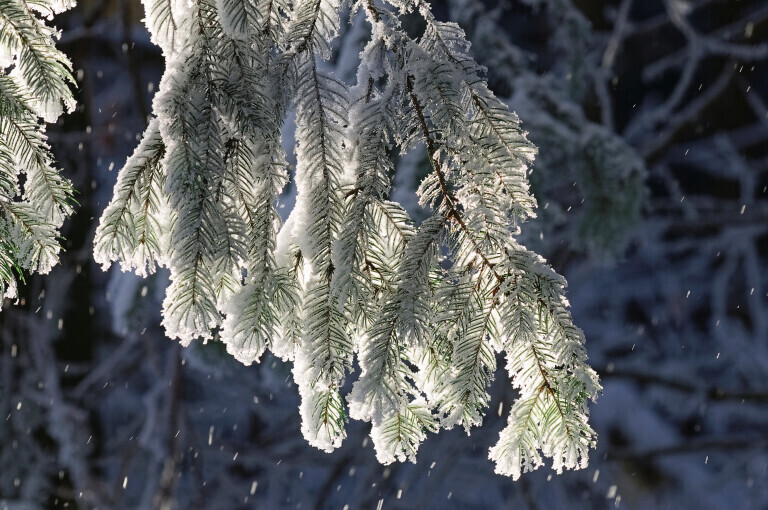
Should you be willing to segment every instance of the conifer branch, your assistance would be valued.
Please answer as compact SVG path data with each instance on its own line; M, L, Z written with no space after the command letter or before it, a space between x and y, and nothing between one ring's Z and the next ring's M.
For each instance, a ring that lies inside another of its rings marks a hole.
M43 1L35 3L34 12L28 3L15 0L0 0L0 239L0 299L16 296L16 273L22 277L21 269L45 274L56 264L60 247L58 240L63 221L72 211L74 193L70 183L55 168L41 121L54 122L64 110L71 111L74 107L74 99L68 85L73 82L70 62L54 45L55 31L39 18L40 13L52 15L72 6L74 2Z
M583 335L571 322L563 292L564 282L544 261L513 241L520 221L533 214L535 203L528 190L527 168L535 152L515 117L489 90L458 25L437 22L424 2L392 2L402 13L416 11L426 22L425 34L416 41L400 29L399 14L370 0L358 3L372 26L371 38L363 52L354 88L324 70L345 4L334 0L307 0L289 4L275 0L200 0L167 16L170 1L151 11L148 25L170 61L155 102L156 126L122 171L115 201L103 218L96 251L106 260L132 256L119 245L140 246L143 233L129 233L139 202L145 215L165 211L171 222L155 221L169 241L148 256L170 267L172 283L163 306L167 333L186 342L219 326L228 351L245 364L257 360L267 348L292 363L301 398L302 431L311 445L330 451L343 441L347 416L372 422L372 436L380 462L412 460L427 433L442 428L479 426L490 402L487 389L496 369L496 353L506 349L509 373L521 394L498 445L490 451L499 471L517 477L551 456L556 470L583 466L595 436L587 422L587 403L600 391L596 376L586 364ZM390 201L391 151L411 149L423 142L432 170L417 190L420 201L432 214L415 229L404 208ZM296 112L296 205L282 226L274 205L286 179L281 130L289 108ZM155 208L141 176L157 166L165 180ZM355 352L362 370L345 401L341 393L342 381L352 371Z

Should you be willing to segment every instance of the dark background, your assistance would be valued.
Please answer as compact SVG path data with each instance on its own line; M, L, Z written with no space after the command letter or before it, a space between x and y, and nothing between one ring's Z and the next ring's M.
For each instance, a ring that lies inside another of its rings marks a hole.
M527 226L522 238L567 277L575 322L585 331L591 364L600 372L605 392L591 410L599 441L586 470L556 474L545 468L514 481L494 474L486 450L495 443L515 393L502 369L497 373L486 423L467 437L461 430L442 431L422 444L417 464L378 465L364 423L349 422L349 439L331 455L311 448L301 436L297 391L286 364L269 356L250 368L238 364L217 341L183 348L163 335L159 313L168 276L163 272L144 280L112 268L106 273L91 260L93 234L119 170L144 128L165 62L142 26L143 7L135 0L81 0L76 8L53 21L64 32L59 43L76 70L78 109L47 130L59 165L78 191L79 207L64 228L66 251L50 276L29 276L16 306L6 301L0 314L0 509L73 508L83 509L378 508L583 508L768 509L768 248L768 3L760 0L524 0L496 1L442 0L432 5L438 17L462 23L494 90L516 110L541 154L531 177L540 207L538 219ZM394 196L410 206L424 162L419 153L400 159ZM331 66L350 83L359 42L345 23ZM406 19L408 29L418 33L418 22Z

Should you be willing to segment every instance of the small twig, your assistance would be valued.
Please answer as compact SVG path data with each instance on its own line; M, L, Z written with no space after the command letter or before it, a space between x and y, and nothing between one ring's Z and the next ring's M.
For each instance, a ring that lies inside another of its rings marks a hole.
M666 387L670 389L682 392L702 395L711 400L716 401L735 401L768 402L768 391L764 392L730 391L717 386L712 386L706 387L687 381L666 377L656 374L642 372L629 369L603 369L596 370L601 378L621 378L630 379L642 384L652 384Z
M733 61L727 61L717 79L707 90L695 99L688 103L686 107L676 112L666 129L660 132L652 142L639 147L639 152L646 161L651 161L657 158L672 141L684 126L694 121L699 114L725 91L732 80L733 72Z
M607 71L612 69L615 60L622 42L626 37L626 29L628 22L629 15L634 0L623 0L620 6L613 32L604 52L601 63L601 68Z
M432 167L437 176L443 198L448 210L446 218L455 220L472 244L475 252L481 259L484 265L489 268L500 285L504 282L505 278L499 274L495 269L495 263L492 263L482 252L471 235L472 233L463 220L462 216L457 207L455 198L448 188L447 182L436 155L438 151L427 124L423 109L413 88L413 76L408 76L406 83L408 93L419 120L423 136L424 136Z

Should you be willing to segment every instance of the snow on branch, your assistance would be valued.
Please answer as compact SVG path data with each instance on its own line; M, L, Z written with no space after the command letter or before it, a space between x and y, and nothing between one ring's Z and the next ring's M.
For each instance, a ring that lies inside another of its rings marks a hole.
M597 376L587 363L583 335L571 320L562 279L542 259L516 242L522 221L533 216L536 203L529 191L528 173L536 151L521 128L519 119L491 92L458 24L438 22L423 1L346 3L333 0L302 0L294 3L251 0L195 0L191 2L145 2L149 30L166 55L167 68L154 104L155 117L136 151L120 172L113 200L102 217L94 252L101 263L117 262L144 275L158 264L170 268L171 280L163 307L165 332L186 344L198 337L222 339L230 353L245 364L258 360L266 349L294 363L304 435L311 444L328 452L342 443L348 416L372 422L372 436L380 462L413 460L427 433L461 424L467 431L481 423L490 403L487 389L496 371L496 354L505 350L511 381L521 394L497 446L490 450L499 472L516 478L551 457L555 469L584 467L596 435L588 423L588 404L601 391ZM392 153L426 145L431 170L418 189L420 203L432 213L418 226L400 205L390 201ZM362 54L354 87L326 70L343 11L362 12L372 28ZM289 175L281 143L287 111L296 112L296 205L283 225L275 206ZM413 39L400 26L401 15L419 15L426 26L422 36ZM362 370L348 397L341 394L344 380L354 369L355 355Z
M48 18L75 5L74 1L48 0L29 3L16 0L0 0L0 119L0 245L0 299L16 296L16 277L21 277L24 270L46 274L58 262L59 244L59 230L65 218L72 212L73 192L70 182L61 176L55 167L41 120L54 123L62 112L74 110L75 100L68 86L73 82L70 61L53 45L58 33L41 19L41 15Z

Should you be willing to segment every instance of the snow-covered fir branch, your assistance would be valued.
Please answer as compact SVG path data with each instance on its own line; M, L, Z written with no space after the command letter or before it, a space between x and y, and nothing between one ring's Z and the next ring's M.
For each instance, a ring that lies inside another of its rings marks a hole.
M50 0L31 2L15 0L0 0L0 239L0 298L16 296L16 278L23 278L23 271L46 273L57 263L59 251L59 229L67 215L72 212L73 192L70 184L54 166L42 121L54 123L63 111L71 112L76 105L68 84L73 82L70 61L54 45L58 33L43 20L74 6L74 0Z
M155 116L136 150L123 169L97 232L95 257L107 267L113 260L144 275L159 265L170 268L171 281L163 306L165 333L187 344L195 338L220 338L242 363L256 362L267 348L292 363L301 398L302 431L310 444L330 452L344 440L347 416L372 422L372 436L380 462L413 460L426 433L461 424L466 430L481 424L490 402L487 389L496 370L496 354L505 350L510 378L521 394L491 455L499 472L516 478L551 457L555 469L584 467L596 435L588 423L588 404L601 391L596 375L587 364L583 334L571 321L562 278L515 239L524 220L534 215L535 201L529 191L528 173L536 152L514 114L492 94L459 26L437 21L424 1L382 2L206 0L159 2L146 0L147 25L168 62L154 106ZM419 202L432 213L417 226L401 206L389 200L392 155L425 146L431 170L418 189ZM360 57L356 84L349 84L326 70L343 12L362 13L370 27L370 37ZM288 178L282 131L288 111L295 111L297 203L283 225L275 205ZM422 36L412 37L399 24L405 14L419 15L425 26ZM357 355L361 372L346 400L340 391Z

